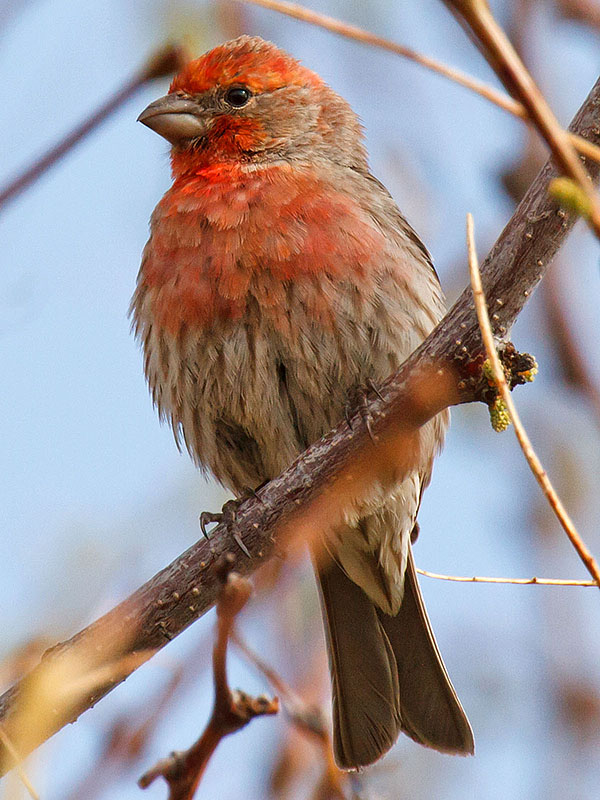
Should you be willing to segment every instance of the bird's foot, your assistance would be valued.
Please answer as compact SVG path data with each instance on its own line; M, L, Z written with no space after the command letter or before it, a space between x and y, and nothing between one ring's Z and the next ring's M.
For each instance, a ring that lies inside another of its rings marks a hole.
M245 498L228 500L223 506L220 512L202 512L199 517L200 527L205 538L209 540L209 535L206 529L206 526L214 523L219 524L224 523L230 532L233 539L244 554L251 559L251 554L236 529L236 517L238 508Z

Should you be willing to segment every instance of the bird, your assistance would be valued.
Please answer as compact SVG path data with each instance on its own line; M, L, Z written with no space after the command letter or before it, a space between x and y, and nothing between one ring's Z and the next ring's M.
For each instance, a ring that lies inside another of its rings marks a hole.
M137 119L169 142L173 182L154 210L131 305L132 328L143 350L145 375L160 418L171 424L179 448L186 448L194 462L240 499L283 472L304 449L342 421L353 398L393 373L443 317L446 303L429 253L382 183L370 173L361 122L348 103L315 73L283 50L259 37L244 35L218 46L188 64L173 79L167 95L151 103ZM433 460L443 443L449 413L442 412L419 429L417 468L377 496L323 538L327 559L313 553L331 675L334 756L341 769L355 770L373 763L389 750L402 732L423 745L448 753L473 754L473 732L440 655L417 581L411 543L423 491L430 481Z

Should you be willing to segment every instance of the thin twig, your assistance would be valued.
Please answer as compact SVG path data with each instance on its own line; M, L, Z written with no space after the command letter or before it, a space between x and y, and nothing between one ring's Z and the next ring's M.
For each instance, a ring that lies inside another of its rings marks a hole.
M500 577L466 576L458 576L436 573L418 568L415 569L418 573L427 577L441 580L457 582L503 584L530 585L565 586L588 587L599 587L598 583L594 581L582 580L560 579L551 579L534 577L525 579Z
M356 26L285 0L237 0L242 3L260 6L313 25L317 26L344 37L388 51L412 61L473 92L525 122L530 122L529 115L524 105L507 94L457 69L412 49ZM581 154L600 162L600 148L575 134L569 133L572 144Z
M140 788L145 789L161 775L169 785L169 800L192 800L211 757L224 737L244 727L255 717L276 714L279 709L277 698L270 700L263 696L254 698L239 691L232 692L228 685L226 664L228 645L236 618L251 596L251 583L233 571L228 573L217 607L217 635L213 651L213 674L215 695L212 714L201 737L186 751L173 753L168 757L161 760L138 780Z
M12 758L15 764L15 768L20 780L32 799L33 800L40 800L40 796L35 789L23 767L21 757L4 728L0 724L0 740Z
M600 200L594 186L574 148L567 133L559 123L546 100L506 35L495 19L486 0L442 0L472 35L491 66L510 93L522 103L540 136L545 140L562 172L579 186L589 204L588 223L600 239Z
M600 589L600 570L594 557L583 541L552 485L542 465L533 448L521 421L512 398L496 348L488 314L488 310L482 285L475 245L472 214L467 214L467 240L471 285L482 338L498 389L511 417L520 446L531 469L560 523L587 569Z
M178 45L169 44L152 54L143 67L112 96L94 112L42 156L0 190L0 210L9 202L40 178L43 174L55 164L86 136L95 129L142 87L145 83L156 78L167 76L181 69L188 59L186 52Z

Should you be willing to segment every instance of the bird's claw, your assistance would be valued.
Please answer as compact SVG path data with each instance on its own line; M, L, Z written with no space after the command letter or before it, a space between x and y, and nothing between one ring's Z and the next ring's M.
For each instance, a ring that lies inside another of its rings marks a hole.
M249 558L251 558L251 555L248 549L244 543L239 533L233 531L232 537L242 552Z
M358 386L355 391L353 398L349 400L345 407L345 418L349 428L353 431L352 420L352 409L357 408L364 423L371 441L375 444L377 443L377 437L374 433L372 427L372 415L368 406L368 398L369 392L374 392L380 400L384 399L377 386L371 378L367 378L364 385Z
M220 523L223 519L223 513L219 512L211 512L203 511L199 516L199 522L202 533L205 539L210 539L209 534L206 529L207 525L215 523Z
M234 499L226 502L223 506L220 512L202 512L199 516L199 521L201 530L205 538L210 539L209 534L206 529L207 525L215 523L219 524L224 523L229 528L233 529L231 534L233 539L243 553L249 558L251 558L251 554L242 539L240 534L235 530L236 514L242 499Z
M363 390L360 396L360 403L359 408L361 416L365 424L369 437L374 444L377 442L371 426L372 422L372 416L368 406L367 392Z
M379 399L383 401L384 398L381 392L375 383L371 378L367 378L365 382L366 388L375 393Z

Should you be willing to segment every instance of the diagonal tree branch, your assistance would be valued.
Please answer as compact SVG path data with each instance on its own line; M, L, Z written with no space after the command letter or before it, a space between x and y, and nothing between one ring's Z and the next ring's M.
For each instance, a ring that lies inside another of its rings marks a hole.
M84 679L83 690L66 705L59 704L37 739L30 734L28 744L29 751L92 706L138 666L216 604L221 585L221 567L226 557L232 569L244 576L252 573L294 537L302 541L332 528L376 486L413 469L415 431L436 414L450 405L483 399L481 369L485 354L469 286L429 337L369 402L371 437L363 414L357 412L349 425L345 421L313 445L284 472L239 507L235 527L251 557L247 557L235 543L225 524L218 525L210 542L200 540L131 595L123 603L67 641L47 651L40 665L0 698L0 721L9 735L18 726L20 702L44 670L78 658L88 665L93 652L95 673L104 676L92 691ZM575 222L575 216L559 207L548 195L548 182L558 174L550 162L540 172L482 266L482 282L491 310L491 321L497 341L505 342L516 318ZM571 130L598 144L600 140L600 79L573 120ZM13 765L9 754L0 747L3 772ZM105 668L119 661L119 673L107 680ZM590 177L597 181L600 165L589 164ZM129 669L123 668L123 657L134 653ZM120 642L120 652L115 656L115 642Z

